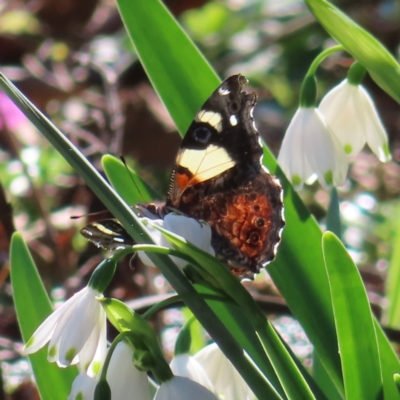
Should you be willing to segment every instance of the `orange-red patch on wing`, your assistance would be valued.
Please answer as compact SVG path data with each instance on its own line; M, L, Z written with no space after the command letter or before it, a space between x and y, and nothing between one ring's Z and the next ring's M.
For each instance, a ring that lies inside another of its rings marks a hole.
M181 191L185 189L188 185L190 181L190 177L185 173L177 173L176 176L176 183Z

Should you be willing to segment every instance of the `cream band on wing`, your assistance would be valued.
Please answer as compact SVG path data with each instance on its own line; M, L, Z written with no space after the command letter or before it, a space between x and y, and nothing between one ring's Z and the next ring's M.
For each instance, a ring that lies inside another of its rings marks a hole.
M177 164L182 167L187 168L193 175L194 181L201 182L210 179L235 166L235 163L224 148L210 144L205 150L183 149L180 150L177 157Z
M222 117L220 113L211 111L204 110L200 110L196 116L195 120L198 122L207 123L217 130L218 134L222 132Z

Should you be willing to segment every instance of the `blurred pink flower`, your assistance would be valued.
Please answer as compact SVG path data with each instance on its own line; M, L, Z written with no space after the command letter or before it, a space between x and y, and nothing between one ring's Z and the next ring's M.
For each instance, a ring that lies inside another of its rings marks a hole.
M28 119L11 100L5 93L0 91L0 129L2 129L6 126L8 129L13 130L19 127L23 123Z

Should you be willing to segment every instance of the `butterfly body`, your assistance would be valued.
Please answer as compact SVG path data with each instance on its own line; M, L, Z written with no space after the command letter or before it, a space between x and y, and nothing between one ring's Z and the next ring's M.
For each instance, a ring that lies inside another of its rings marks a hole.
M218 258L228 265L232 272L240 277L252 278L261 268L274 259L284 225L282 191L279 181L270 174L262 164L263 152L260 137L255 127L252 112L257 100L255 92L249 94L241 90L248 81L241 75L234 75L224 81L214 92L196 115L182 142L171 178L166 203L162 207L152 204L139 206L139 214L147 213L161 218L170 212L177 211L187 216L206 221L212 229L212 245ZM84 231L84 236L93 241ZM108 224L107 231L111 230ZM120 228L118 227L120 241Z

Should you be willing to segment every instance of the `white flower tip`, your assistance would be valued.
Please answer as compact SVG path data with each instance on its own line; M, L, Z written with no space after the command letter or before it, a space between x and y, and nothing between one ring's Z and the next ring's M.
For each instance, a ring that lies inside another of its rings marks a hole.
M69 349L63 354L60 354L59 364L63 366L68 366L72 364L77 354L77 349L73 347ZM54 351L55 353L55 347L52 349L49 349L49 357L51 353L54 348Z
M384 143L383 146L379 147L378 150L377 154L376 154L378 158L381 162L387 162L391 160L391 155L387 143Z
M23 347L22 352L26 355L31 354L37 351L38 350L37 345L35 342L35 337L33 334L27 342Z

